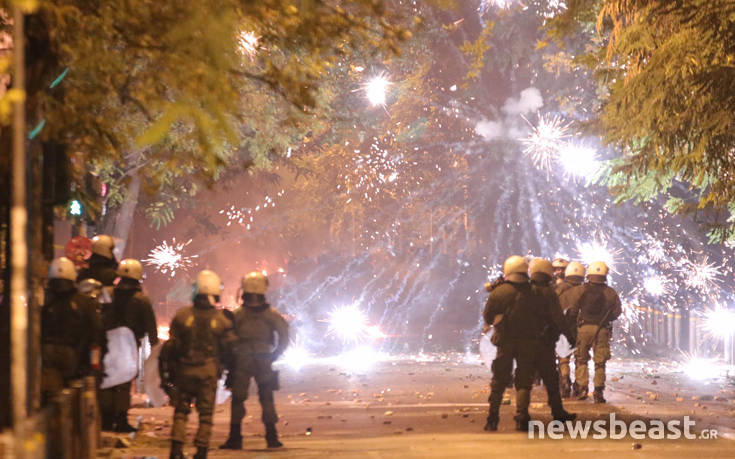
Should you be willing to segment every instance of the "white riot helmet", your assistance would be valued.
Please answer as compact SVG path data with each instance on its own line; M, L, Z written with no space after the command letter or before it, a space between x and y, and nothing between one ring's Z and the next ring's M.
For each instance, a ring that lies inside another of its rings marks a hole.
M534 275L543 274L548 276L549 280L553 277L554 269L551 262L546 259L542 258L534 258L529 264L529 273L530 277L534 277Z
M65 257L60 257L54 259L50 265L47 275L48 279L63 279L72 281L76 281L77 277L76 267L72 261Z
M241 286L243 293L264 295L267 291L269 284L267 276L261 272L257 271L253 271L244 276L241 281Z
M583 264L579 262L574 261L569 263L565 271L565 277L576 276L584 278L586 272L585 268Z
M195 283L193 284L195 296L200 294L217 296L220 295L223 290L223 285L218 275L214 272L210 270L203 270L197 274Z
M103 234L92 237L92 253L97 254L106 258L111 259L115 258L113 251L115 247L114 239L108 235Z
M506 259L503 266L503 271L505 279L510 282L521 283L528 281L528 264L524 257L514 255Z
M604 283L609 270L608 266L602 261L596 261L589 264L587 271L587 276L590 282L595 283Z
M129 258L121 261L119 265L117 270L117 274L121 277L132 279L139 281L142 280L143 270L141 263L135 259Z

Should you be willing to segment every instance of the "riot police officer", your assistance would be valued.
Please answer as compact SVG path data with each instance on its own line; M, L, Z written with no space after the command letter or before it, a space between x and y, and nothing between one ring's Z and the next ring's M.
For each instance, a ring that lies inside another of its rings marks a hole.
M538 298L536 303L542 326L541 335L536 352L536 368L544 384L554 420L566 421L575 419L577 414L571 414L564 410L559 388L559 376L556 366L555 344L562 333L571 345L575 342L575 338L565 319L556 294L551 287L554 271L552 263L542 258L534 258L529 265L529 274L533 292Z
M271 368L271 364L284 352L289 342L289 332L287 323L281 314L267 303L265 296L268 286L268 279L263 273L255 271L248 274L242 278L242 305L234 313L234 322L237 338L235 367L230 379L230 385L232 390L230 435L221 449L242 449L241 423L246 413L244 403L248 396L250 379L254 378L258 388L258 393L262 411L262 421L265 425L267 446L271 448L282 447L275 425L278 420L274 403L273 391L278 389L278 373Z
M199 416L199 425L194 441L198 449L193 459L206 459L213 422L213 414L218 380L224 367L231 368L232 348L235 338L232 328L232 324L215 305L219 302L222 289L222 284L217 274L209 270L204 270L197 275L193 294L193 305L179 310L172 321L170 328L170 340L166 343L166 357L163 352L161 357L169 360L165 365L173 370L167 375L162 373L162 384L166 386L171 384L176 388L173 392L174 416L170 459L183 459L183 444L186 438L186 423L194 400Z
M559 297L560 304L565 314L565 318L569 326L576 332L577 325L575 317L571 317L569 313L571 305L565 294L568 290L583 283L586 271L584 265L579 262L573 261L566 266L563 282L556 284L556 292ZM571 396L572 390L571 371L570 366L571 354L567 355L559 355L559 362L560 385L562 397L567 398Z
M79 281L90 278L95 279L100 282L106 287L113 286L114 282L118 276L116 271L118 266L118 263L115 257L114 252L115 245L114 240L111 236L102 234L93 237L92 242L92 254L88 261L89 267L80 270L78 277Z
M516 362L515 380L516 396L516 429L527 430L530 419L529 411L530 395L534 373L535 355L539 339L541 327L535 304L537 300L529 283L528 264L524 258L519 256L511 256L504 263L503 267L505 282L493 289L489 296L483 315L486 325L494 324L495 330L491 341L497 346L497 353L492 365L491 393L489 397L489 411L485 431L497 431L499 419L499 410L505 388L511 379L513 360Z
M605 403L604 394L606 376L605 369L606 363L610 357L610 343L612 322L617 319L622 312L621 302L617 293L607 283L608 266L603 261L597 261L589 264L587 271L587 283L570 289L565 295L569 295L568 301L572 305L570 309L571 318L575 316L578 324L577 341L577 348L575 352L575 361L576 369L575 374L574 391L579 400L585 400L588 395L589 376L588 365L590 348L592 349L595 368L594 373L594 403Z
M104 340L101 321L97 311L96 303L91 297L78 293L75 283L77 275L74 263L65 257L53 259L48 272L48 281L44 305L41 312L42 400L44 404L57 393L67 386L70 381L89 375L98 370L101 357L101 350Z
M118 327L128 327L133 333L138 348L143 338L147 335L151 345L158 344L157 328L155 315L149 298L143 293L141 284L143 272L141 263L134 259L126 259L121 261L117 269L119 280L114 289L112 304L103 305L103 318L105 330L111 330ZM133 432L138 430L129 424L127 415L130 405L132 380L100 391L100 405L103 430L114 430L118 432Z
M553 272L554 284L557 285L561 284L565 277L565 270L569 263L566 259L557 257L553 260L552 264Z

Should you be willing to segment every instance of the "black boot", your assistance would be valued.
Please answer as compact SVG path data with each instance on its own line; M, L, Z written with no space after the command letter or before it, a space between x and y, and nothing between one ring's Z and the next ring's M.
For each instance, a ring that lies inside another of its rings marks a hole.
M600 387L595 387L593 395L594 399L594 403L606 403L606 401L603 395L604 390L604 386L598 386Z
M183 445L181 442L177 441L172 441L171 444L171 449L169 459L184 459L183 450Z
M268 448L278 448L284 445L278 440L278 434L274 423L270 423L265 425L266 429L266 434L265 436Z
M586 400L588 397L588 388L579 386L576 381L573 384L573 396L578 400Z
M194 456L193 459L207 459L208 451L208 447L197 447L197 451Z
M572 421L576 419L577 415L576 413L570 413L563 409L559 412L552 415L554 420L564 422L568 421Z
M527 432L529 429L529 425L531 418L528 412L522 412L515 415L514 418L516 422L516 430L521 431Z
M128 419L127 412L123 412L118 414L115 418L116 424L115 428L115 432L122 433L128 433L137 432L138 429L132 426L128 423Z
M238 450L242 449L242 445L241 424L231 424L229 436L224 444L220 445L219 449L225 449Z
M499 421L498 417L494 417L488 416L487 421L484 427L485 432L486 431L497 431L498 429L498 425Z

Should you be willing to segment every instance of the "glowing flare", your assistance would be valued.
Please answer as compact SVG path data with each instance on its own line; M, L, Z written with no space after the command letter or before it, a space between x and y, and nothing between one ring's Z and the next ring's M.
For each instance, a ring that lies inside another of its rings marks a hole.
M735 311L726 308L718 305L716 308L707 312L705 318L704 327L709 334L717 338L727 338L735 334Z
M359 309L355 304L337 308L332 311L329 316L329 334L335 334L345 342L350 341L354 342L359 340L363 336L368 325L368 319L364 312Z
M568 144L559 151L559 160L566 172L574 177L589 178L595 174L599 169L600 165L596 157L596 152L593 148L586 146L574 144Z
M386 77L382 74L370 79L364 86L365 95L371 106L384 106L386 103L386 95L387 89L390 83Z

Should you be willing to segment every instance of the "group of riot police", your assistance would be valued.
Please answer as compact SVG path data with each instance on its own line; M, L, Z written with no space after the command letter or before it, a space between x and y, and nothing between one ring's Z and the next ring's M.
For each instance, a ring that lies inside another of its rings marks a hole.
M208 269L197 274L193 292L193 305L179 310L171 322L169 339L163 346L160 359L162 385L169 394L175 407L170 458L175 459L183 458L183 446L186 435L186 425L192 402L194 402L199 415L199 425L194 441L197 450L194 459L206 458L212 427L217 384L224 369L228 371L226 386L232 390L230 432L221 449L242 449L241 423L246 413L244 403L248 396L250 379L254 378L258 389L267 446L271 448L282 447L275 425L278 420L275 408L273 392L279 389L278 372L273 370L272 364L285 350L289 342L288 324L282 315L267 303L265 295L268 288L268 279L263 273L255 271L244 276L241 281L241 305L234 312L217 308L223 287L218 275Z
M122 327L127 329L134 348L139 347L146 334L153 346L158 342L155 316L149 298L143 293L141 283L143 272L141 263L133 259L125 259L118 263L114 254L115 245L112 236L100 235L92 239L92 252L87 265L78 270L76 263L65 257L54 259L49 268L44 305L41 315L42 400L46 403L73 380L89 375L96 376L99 383L103 383L105 374L103 360L108 350L107 332ZM122 432L133 432L137 430L128 423L133 375L129 380L100 389L98 395L103 430Z
M564 410L562 398L574 397L579 400L586 400L589 392L589 378L588 363L591 349L595 366L593 395L595 403L604 403L605 366L610 357L611 324L622 312L621 302L615 290L607 285L608 266L602 261L591 262L587 268L580 262L571 262L558 258L552 262L542 258L527 259L520 256L511 256L503 263L503 277L485 286L490 293L483 315L486 331L493 329L492 341L498 349L492 367L491 392L489 398L489 411L485 430L494 431L498 429L499 411L505 389L513 378L516 391L516 429L526 431L531 420L529 410L531 389L536 375L543 381L554 421L574 420L577 416ZM557 356L557 342L563 334L575 356L575 382L570 381L570 354Z
M184 458L183 447L186 436L186 422L193 402L199 414L199 426L194 442L197 449L194 459L207 458L217 386L223 371L227 371L226 386L232 390L230 434L222 449L242 449L241 425L251 377L256 381L266 432L266 441L269 448L282 447L275 425L278 420L275 409L273 391L279 389L278 374L271 365L284 351L289 342L288 325L282 315L268 304L265 297L268 287L268 278L262 272L252 272L241 278L241 306L234 311L219 308L222 283L215 272L204 270L198 274L193 285L192 305L178 310L170 325L170 338L162 346L159 359L161 386L169 394L174 410L170 458ZM47 403L73 380L94 375L98 381L98 395L103 431L132 432L138 430L128 422L133 376L126 381L107 384L106 363L113 363L119 336L129 336L134 349L139 347L146 335L153 347L158 343L156 319L150 301L142 290L143 269L139 260L125 259L118 263L114 254L114 239L107 235L97 235L92 240L92 253L85 266L79 270L75 262L65 257L54 259L49 268L44 306L41 313L42 345L42 400Z

